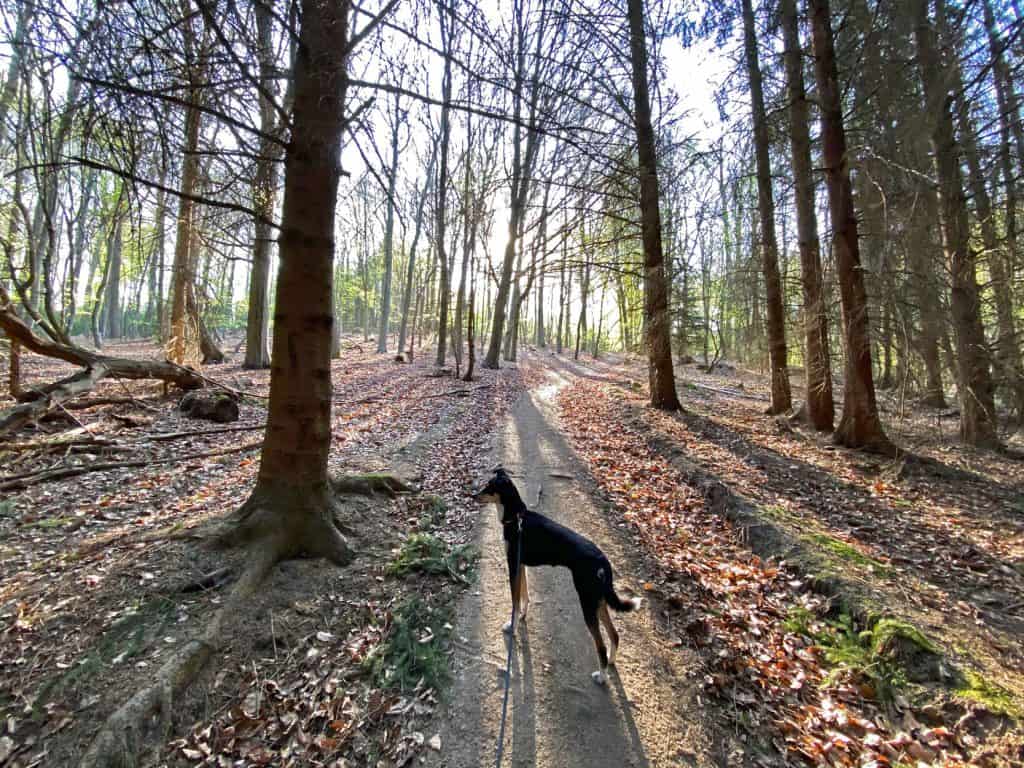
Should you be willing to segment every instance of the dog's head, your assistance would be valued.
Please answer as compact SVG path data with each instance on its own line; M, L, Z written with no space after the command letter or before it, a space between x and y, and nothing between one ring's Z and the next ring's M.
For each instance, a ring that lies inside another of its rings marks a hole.
M477 501L484 503L493 503L498 504L502 503L503 497L507 495L510 488L514 488L511 479L505 470L499 467L494 473L491 479L479 490L473 494L473 498Z

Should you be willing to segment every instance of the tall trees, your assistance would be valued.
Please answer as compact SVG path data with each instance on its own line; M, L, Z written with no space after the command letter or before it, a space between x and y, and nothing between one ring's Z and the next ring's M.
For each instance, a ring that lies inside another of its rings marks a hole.
M939 214L943 245L951 275L951 308L956 341L960 410L960 431L962 439L974 445L997 445L993 391L986 342L981 320L975 256L970 243L970 234L960 161L952 116L948 66L941 61L928 11L928 0L914 0L915 37L918 63L930 125L930 135L938 184ZM944 13L944 1L938 0L936 14L941 23Z
M255 235L252 254L253 261L249 284L246 348L244 368L266 368L270 366L268 331L270 261L274 237L272 225L277 202L278 166L283 148L281 142L273 140L282 133L284 119L276 102L278 94L272 23L273 0L262 0L255 4L254 12L257 29L256 54L258 62L261 88L258 94L261 136L253 183L253 199Z
M680 406L676 391L671 352L671 340L668 316L667 289L664 272L655 135L652 124L647 74L647 57L643 0L628 0L627 8L630 42L634 104L634 116L639 164L641 229L644 261L644 312L651 405L662 410L678 410Z
M801 264L804 305L804 329L806 341L805 377L806 387L806 404L808 420L817 430L830 431L833 427L834 411L828 339L828 327L819 247L808 121L808 105L803 78L803 69L796 0L780 0L779 7L785 47L784 53L789 111L790 146L794 181L798 238Z
M787 369L788 357L785 333L785 317L778 263L778 250L775 227L775 211L769 153L769 136L764 104L762 78L758 56L754 14L751 0L742 0L745 52L751 96L760 221L760 244L766 289L767 323L771 385L771 398L770 413L781 413L791 408L791 395Z
M808 0L820 108L823 155L833 235L833 249L840 286L844 335L846 344L844 404L843 413L835 434L836 442L849 447L890 452L894 450L883 429L878 412L873 376L869 330L867 298L860 258L856 215L854 209L840 89L828 0Z

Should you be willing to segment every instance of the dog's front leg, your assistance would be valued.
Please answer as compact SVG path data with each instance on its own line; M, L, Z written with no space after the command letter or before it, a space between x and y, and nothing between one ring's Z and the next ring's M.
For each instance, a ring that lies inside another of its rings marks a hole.
M521 597L525 580L525 574L524 569L520 568L514 572L510 561L510 586L512 603L521 613L522 607ZM514 630L511 618L503 627L503 632L510 633Z

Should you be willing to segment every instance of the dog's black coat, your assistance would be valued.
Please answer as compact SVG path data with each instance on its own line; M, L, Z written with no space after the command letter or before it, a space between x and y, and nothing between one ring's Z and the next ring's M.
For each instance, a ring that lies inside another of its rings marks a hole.
M638 606L638 600L622 600L614 591L612 568L608 559L594 543L572 530L545 516L527 508L514 484L503 469L498 469L490 482L474 496L479 500L493 501L499 505L513 601L517 600L516 579L520 566L562 566L570 570L587 626L595 637L602 670L608 665L607 655L598 630L598 615L603 603L617 611L632 611ZM605 625L612 637L614 647L619 639L608 619Z

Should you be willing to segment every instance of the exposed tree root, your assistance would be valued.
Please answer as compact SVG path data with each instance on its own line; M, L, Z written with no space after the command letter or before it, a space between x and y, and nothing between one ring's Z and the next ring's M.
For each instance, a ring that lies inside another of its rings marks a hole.
M322 557L339 566L350 564L355 555L335 522L336 500L327 486L297 495L294 488L269 488L258 485L249 499L236 513L223 521L216 543L228 547L244 547L247 553L246 566L221 609L211 618L201 637L188 643L158 671L153 682L141 689L110 716L94 739L80 765L84 768L127 768L134 765L148 737L167 738L175 699L195 680L219 647L226 630L250 601L277 562L299 556ZM230 569L220 569L204 577L198 584L200 589L220 584L232 575ZM370 477L390 479L389 488L401 482L387 475Z
M138 764L136 759L148 736L158 733L165 738L169 730L174 701L198 676L219 646L224 628L248 603L278 560L276 551L272 547L254 551L254 556L236 584L222 608L215 613L201 637L186 644L158 670L152 683L141 689L111 715L100 729L80 763L81 768L129 768Z

